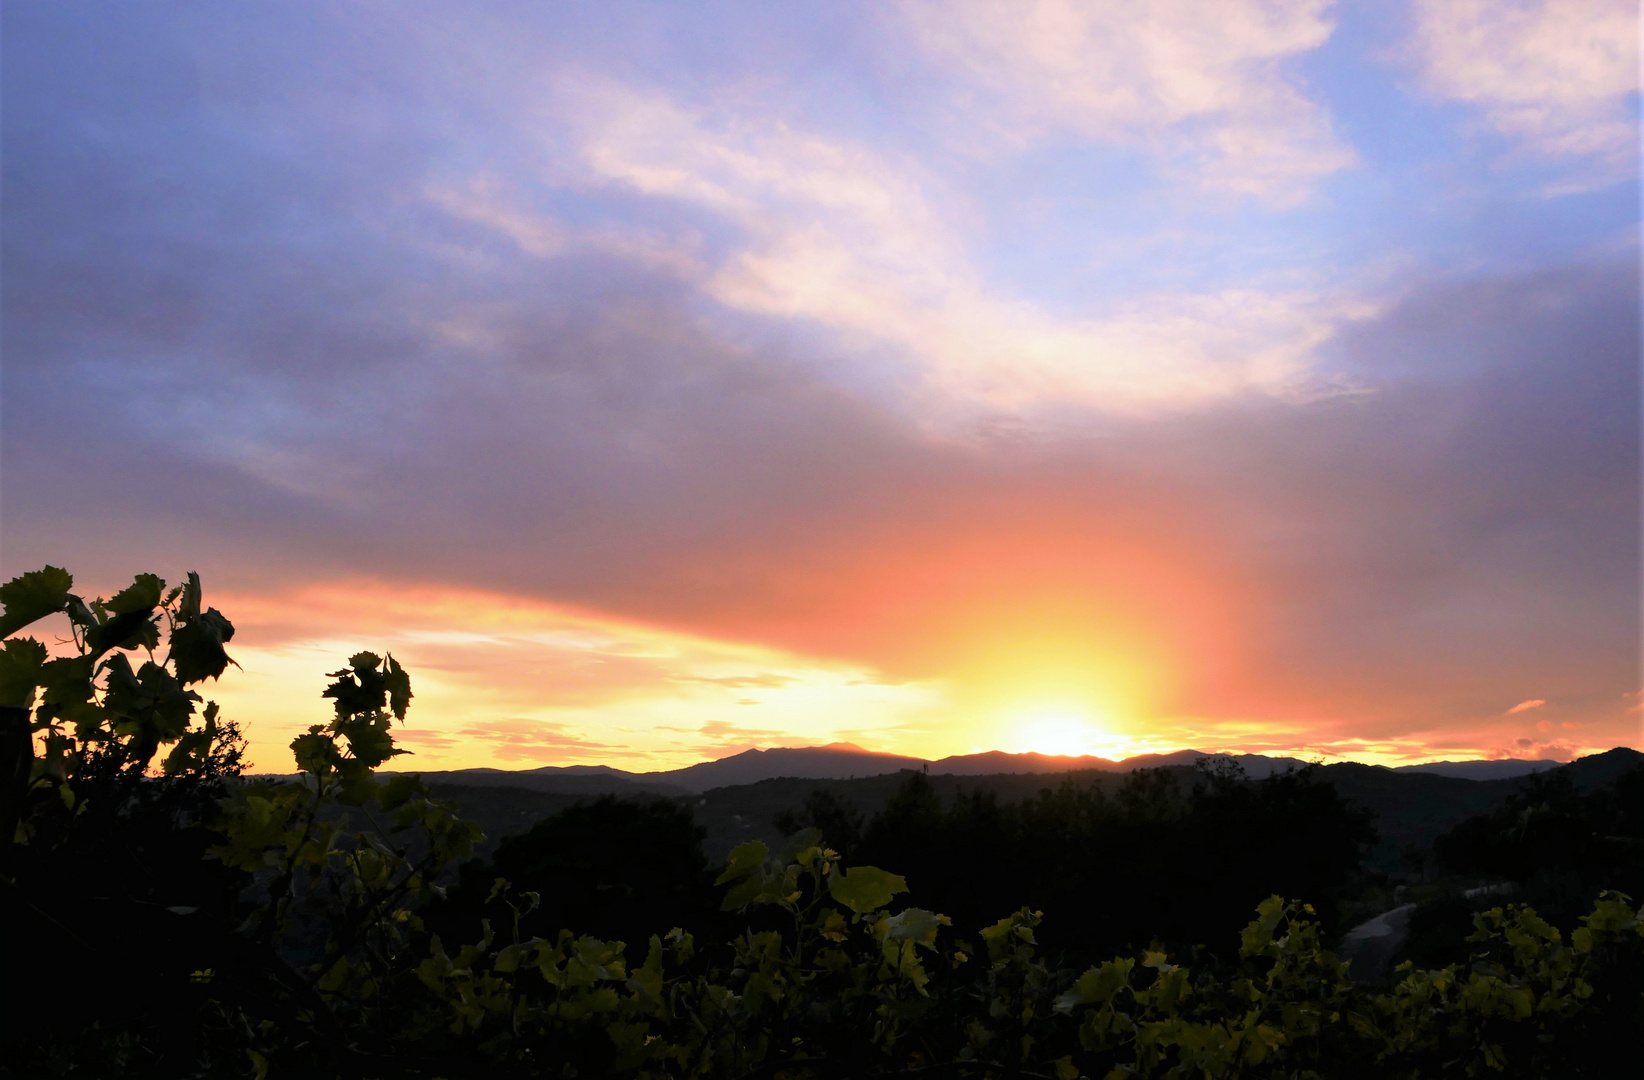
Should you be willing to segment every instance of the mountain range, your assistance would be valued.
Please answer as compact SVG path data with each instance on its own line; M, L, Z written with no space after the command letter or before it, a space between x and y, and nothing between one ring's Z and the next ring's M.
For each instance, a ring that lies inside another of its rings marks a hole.
M908 770L924 770L935 776L984 776L1063 773L1077 771L1128 772L1136 769L1193 764L1208 757L1237 763L1252 779L1308 764L1299 758L1253 754L1226 755L1187 750L1113 760L1095 756L1064 756L994 751L931 760L869 751L846 742L815 747L752 749L719 759L672 770L635 773L600 765L547 766L523 771L479 768L423 773L427 781L472 786L502 786L573 795L649 793L676 796L779 778L822 780L877 776ZM1509 779L1560 765L1555 761L1500 760L1496 761L1447 761L1397 767L1394 772L1418 772L1476 780Z

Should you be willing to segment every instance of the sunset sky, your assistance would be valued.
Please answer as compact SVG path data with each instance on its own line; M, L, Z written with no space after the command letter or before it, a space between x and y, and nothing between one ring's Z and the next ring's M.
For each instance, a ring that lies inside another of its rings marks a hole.
M1640 665L1640 326L1637 9L1632 0L724 3L7 3L3 28L3 454L0 572L65 565L85 593L112 592L138 571L203 574L207 599L235 621L234 668L209 693L246 725L258 768L288 769L291 735L327 715L322 676L359 648L395 653L419 694L402 737L421 768L592 763L663 769L751 747L836 742L929 757L987 749L1123 754L1190 747L1380 761L1573 754L1644 742Z

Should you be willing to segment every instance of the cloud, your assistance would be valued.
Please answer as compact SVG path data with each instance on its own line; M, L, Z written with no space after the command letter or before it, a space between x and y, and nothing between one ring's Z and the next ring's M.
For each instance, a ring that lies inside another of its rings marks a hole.
M734 747L738 751L758 746L786 745L794 742L794 734L780 729L745 727L726 721L711 721L696 729L696 733L715 747Z
M1521 702L1508 709L1504 715L1514 715L1540 708L1547 704L1545 700L1541 699L1530 699Z
M695 676L686 677L691 681L709 683L714 685L742 689L782 687L795 681L790 677L766 673L752 676L746 675L717 677Z
M1528 738L1518 738L1511 749L1499 750L1491 754L1492 759L1515 758L1525 760L1549 760L1566 762L1589 753L1600 752L1609 747L1596 747L1590 748L1576 747L1564 742L1543 742Z
M1637 174L1638 5L1629 0L1416 0L1414 49L1425 85L1434 93L1478 107L1487 126L1536 156L1581 167L1550 187L1550 194L1602 187Z
M460 730L459 738L490 744L489 755L502 762L529 760L553 762L573 758L600 757L603 761L632 750L626 745L599 742L587 739L567 730L563 725L537 719L520 718L491 720L487 722L464 725ZM454 739L444 743L442 747L455 743Z
M1317 180L1355 164L1354 153L1335 137L1328 113L1283 72L1283 62L1321 47L1333 33L1329 0L1230 0L1210 10L1190 0L1168 0L1147 4L1087 4L1069 0L927 2L918 0L903 6L918 41L933 56L955 68L970 85L967 104L980 103L996 136L1019 140L1065 131L1097 141L1144 146L1172 170L1205 187L1287 204L1304 198Z
M1251 393L1306 397L1341 389L1313 377L1313 353L1343 321L1370 313L1363 301L1300 280L1269 289L1255 283L1203 292L1134 295L1087 315L1059 315L989 283L976 267L963 221L974 209L915 164L745 108L732 115L682 103L664 93L581 74L560 80L557 108L574 130L583 174L564 181L595 191L615 190L682 204L713 214L732 229L717 255L705 255L697 235L680 236L677 257L646 256L654 267L665 263L720 304L739 312L821 327L833 335L826 349L840 360L823 369L851 390L871 392L942 426L973 420L977 411L1038 414L1070 404L1121 413L1190 408ZM476 181L463 199L439 196L442 209L515 238L525 250L553 254L567 245L562 228Z

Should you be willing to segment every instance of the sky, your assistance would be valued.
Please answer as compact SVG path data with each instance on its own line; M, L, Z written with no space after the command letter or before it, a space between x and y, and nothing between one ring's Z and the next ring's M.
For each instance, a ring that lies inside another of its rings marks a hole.
M410 668L417 697L400 739L420 768L586 764L663 769L756 747L837 742L928 757L993 749L1118 755L1192 747L1381 762L1510 756L1561 758L1644 741L1640 664L1639 16L1631 0L1317 0L740 3L89 3L7 0L3 10L0 404L0 572L64 565L85 594L111 593L139 572L203 574L207 600L235 621L234 667L206 691L246 728L257 768L288 769L290 737L328 715L323 676L358 649L391 652Z

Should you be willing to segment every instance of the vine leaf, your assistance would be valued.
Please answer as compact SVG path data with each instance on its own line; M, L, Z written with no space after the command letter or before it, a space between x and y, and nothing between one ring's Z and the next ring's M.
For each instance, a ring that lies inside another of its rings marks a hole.
M833 899L860 915L885 906L896 894L908 891L905 878L871 866L850 867L843 875L835 874L829 877L829 891Z
M0 603L5 606L0 618L0 637L5 637L39 619L63 610L69 599L68 591L72 586L74 577L65 570L48 565L42 569L22 574L0 587Z
M234 628L228 619L213 607L202 613L198 613L173 631L170 642L170 656L174 663L177 679L184 685L203 681L207 678L218 678L232 660L223 647L233 636Z
M39 683L41 666L46 662L47 654L45 646L31 638L6 640L0 652L0 705L27 709L33 706L34 692Z
M165 582L155 574L140 574L135 576L133 583L106 602L106 609L114 615L130 615L149 612L160 604Z
M949 917L918 908L909 908L887 920L887 940L906 940L934 948L939 928L951 924Z

